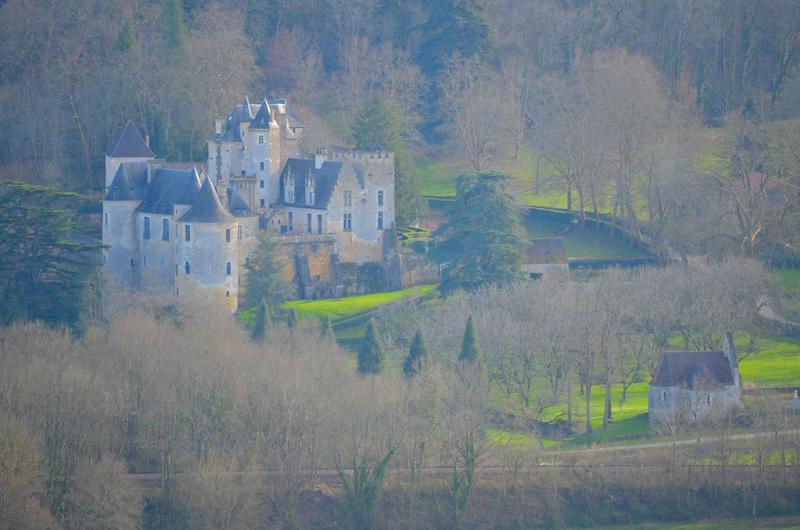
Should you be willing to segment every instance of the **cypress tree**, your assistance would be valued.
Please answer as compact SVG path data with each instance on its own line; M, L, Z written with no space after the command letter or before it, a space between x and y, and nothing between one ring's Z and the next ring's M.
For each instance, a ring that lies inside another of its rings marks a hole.
M186 30L185 26L183 8L181 0L166 0L162 9L161 26L161 30L167 42L171 48L177 48L181 46L185 39Z
M322 322L320 337L328 339L335 342L335 335L334 331L332 327L332 323L331 319L329 315L325 315Z
M259 341L263 341L267 327L271 327L270 314L266 301L262 301L258 308L254 321L253 328L251 335L254 340Z
M458 357L459 361L471 364L476 364L479 360L480 353L477 341L472 315L469 315L467 321L461 350Z
M287 324L290 329L296 329L298 322L298 317L296 308L291 308L289 312L287 320Z
M364 339L358 352L357 360L358 370L361 374L377 374L382 370L383 356L383 352L377 334L373 320L371 318L367 325Z
M417 329L417 331L411 345L409 353L404 362L403 367L403 372L406 377L413 377L421 370L427 357L427 350L421 330Z

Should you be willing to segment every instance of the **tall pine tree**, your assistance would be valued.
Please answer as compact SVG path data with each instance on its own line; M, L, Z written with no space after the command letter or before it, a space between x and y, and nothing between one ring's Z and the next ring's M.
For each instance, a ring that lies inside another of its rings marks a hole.
M244 264L245 274L245 282L244 305L251 308L265 299L269 307L279 307L291 293L292 286L283 276L286 260L280 255L275 240L265 231L259 231L255 247L248 256Z
M334 331L332 326L332 322L330 316L326 314L323 319L321 326L320 335L321 337L332 341L336 340Z
M480 362L480 353L472 315L469 315L467 321L463 338L461 351L459 353L458 358L461 362L474 365Z
M356 148L366 150L376 150L393 151L395 158L395 218L398 226L407 226L415 222L423 212L423 203L419 193L419 176L402 138L396 117L390 108L376 95L367 100L357 114L351 131L355 142Z
M518 210L513 198L505 192L505 176L492 173L484 173L475 175L462 175L457 181L457 198L449 209L447 221L434 233L441 240L433 247L432 255L442 266L441 292L446 293L459 289L473 290L487 284L511 282L519 278L519 268L521 260L522 241Z
M427 356L427 348L421 330L418 329L412 342L409 353L403 364L403 372L406 377L412 377L419 373L424 366Z
M257 310L254 321L251 335L254 340L261 341L265 338L266 331L271 325L270 311L266 301L262 301Z
M358 370L361 374L376 374L382 371L383 359L384 355L377 334L373 320L370 319L367 325L364 339L358 352L357 358Z

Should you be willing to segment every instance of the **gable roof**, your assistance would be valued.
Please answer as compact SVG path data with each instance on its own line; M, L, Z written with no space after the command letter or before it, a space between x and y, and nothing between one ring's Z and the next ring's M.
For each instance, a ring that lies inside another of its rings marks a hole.
M315 169L315 160L290 158L284 165L279 177L279 194L275 205L319 209L326 209L342 169L342 162L336 161L325 161L320 168ZM314 179L314 205L305 204L305 179L310 174ZM285 183L287 175L293 180L295 203L284 203L285 193Z
M232 216L225 209L221 202L217 193L210 179L206 177L190 209L180 218L179 222L190 222L209 223L227 221L232 221Z
M684 386L692 390L696 383L701 381L712 386L731 385L735 383L730 363L724 352L720 351L700 352L684 352L664 352L652 381L650 385L667 387L674 386Z
M147 162L125 162L120 165L112 181L104 200L109 201L118 201L141 200L144 198L147 185Z
M271 114L269 105L265 97L259 108L252 120L250 126L251 129L268 129L270 125L271 119Z
M564 244L563 238L538 238L531 241L525 261L526 263L535 264L567 263L567 259Z
M153 173L151 182L147 186L146 192L142 203L137 210L138 212L173 215L174 205L189 205L193 204L200 188L199 175L195 169L180 169L158 168Z
M137 158L155 158L154 154L146 144L138 130L133 123L129 120L124 127L107 153L108 156L122 158L122 157Z

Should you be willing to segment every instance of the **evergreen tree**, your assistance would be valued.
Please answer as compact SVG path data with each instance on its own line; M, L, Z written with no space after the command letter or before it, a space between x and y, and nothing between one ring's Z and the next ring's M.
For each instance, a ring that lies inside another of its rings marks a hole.
M462 175L457 181L457 196L448 213L448 219L434 234L441 240L433 247L432 255L442 266L441 292L446 293L459 289L473 290L487 284L510 282L519 278L519 267L521 259L522 240L520 236L521 229L516 205L512 197L505 192L504 186L507 176L491 173L472 175Z
M44 186L12 182L0 183L0 298L0 324L8 324L17 320L40 320L50 323L77 324L82 302L99 263L100 246L81 236L80 232L86 228L78 223L78 208L88 201L86 197L73 193L63 192Z
M406 226L416 221L423 211L423 204L419 192L419 176L402 138L396 117L390 108L379 97L375 96L368 99L357 113L352 129L352 134L355 142L356 148L366 150L376 150L393 151L395 158L395 213L397 226Z
M290 308L287 319L287 324L290 329L295 329L298 324L298 317L296 308Z
M320 336L329 340L335 341L335 334L332 326L332 322L330 316L326 314L323 318L321 326L321 331Z
M245 273L245 284L244 305L251 308L265 300L269 307L278 307L287 299L291 292L291 284L283 278L283 274L285 266L285 260L279 253L275 240L265 231L258 231L256 245L247 258L244 265Z
M168 45L172 48L179 48L183 43L186 36L186 32L183 8L181 0L165 0L162 11L161 22L161 30Z
M458 356L459 361L464 363L475 364L479 362L480 354L472 315L469 315L467 321L461 349Z
M412 342L409 353L403 364L403 372L406 377L412 377L418 373L424 365L427 355L427 350L421 330L418 329Z
M361 374L378 374L382 369L383 358L384 356L377 334L373 320L371 318L367 325L364 339L358 352L357 360L358 370Z
M254 340L261 341L265 338L266 330L272 326L270 315L270 311L266 301L262 301L257 310L254 321L253 328L251 335Z
M138 44L133 24L128 21L123 27L118 37L117 46L120 51L126 52L136 48Z

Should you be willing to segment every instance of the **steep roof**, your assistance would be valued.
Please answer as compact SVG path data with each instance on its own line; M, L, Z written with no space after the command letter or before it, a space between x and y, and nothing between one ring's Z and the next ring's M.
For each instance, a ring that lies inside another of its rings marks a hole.
M125 162L120 165L112 181L104 200L109 201L118 201L141 200L144 198L147 184L147 162Z
M180 222L188 222L211 223L216 222L231 221L232 217L224 208L214 187L209 178L206 178L203 183L190 209L180 218Z
M227 188L228 204L228 209L233 216L240 217L244 217L252 214L252 210L247 202L233 186Z
M651 384L655 386L684 386L690 389L694 388L695 384L702 381L705 385L717 386L734 384L734 379L730 363L724 352L720 351L713 351L709 352L664 352Z
M326 209L342 169L342 162L325 161L320 168L315 169L315 160L290 158L285 164L279 176L279 195L275 204L282 206L290 206L319 209ZM305 179L310 174L314 179L314 205L305 205ZM294 181L295 203L284 203L286 174Z
M141 212L170 215L173 213L174 205L190 205L194 203L200 188L199 175L195 169L182 169L159 168L154 171L151 182L148 184L144 200L137 210Z
M271 119L271 114L269 105L265 97L257 111L251 122L250 127L252 129L268 129L270 125Z
M525 261L527 263L539 264L566 263L567 261L563 238L539 238L531 241Z
M148 158L155 158L154 154L146 144L138 130L132 122L128 121L114 143L106 154L111 157Z

